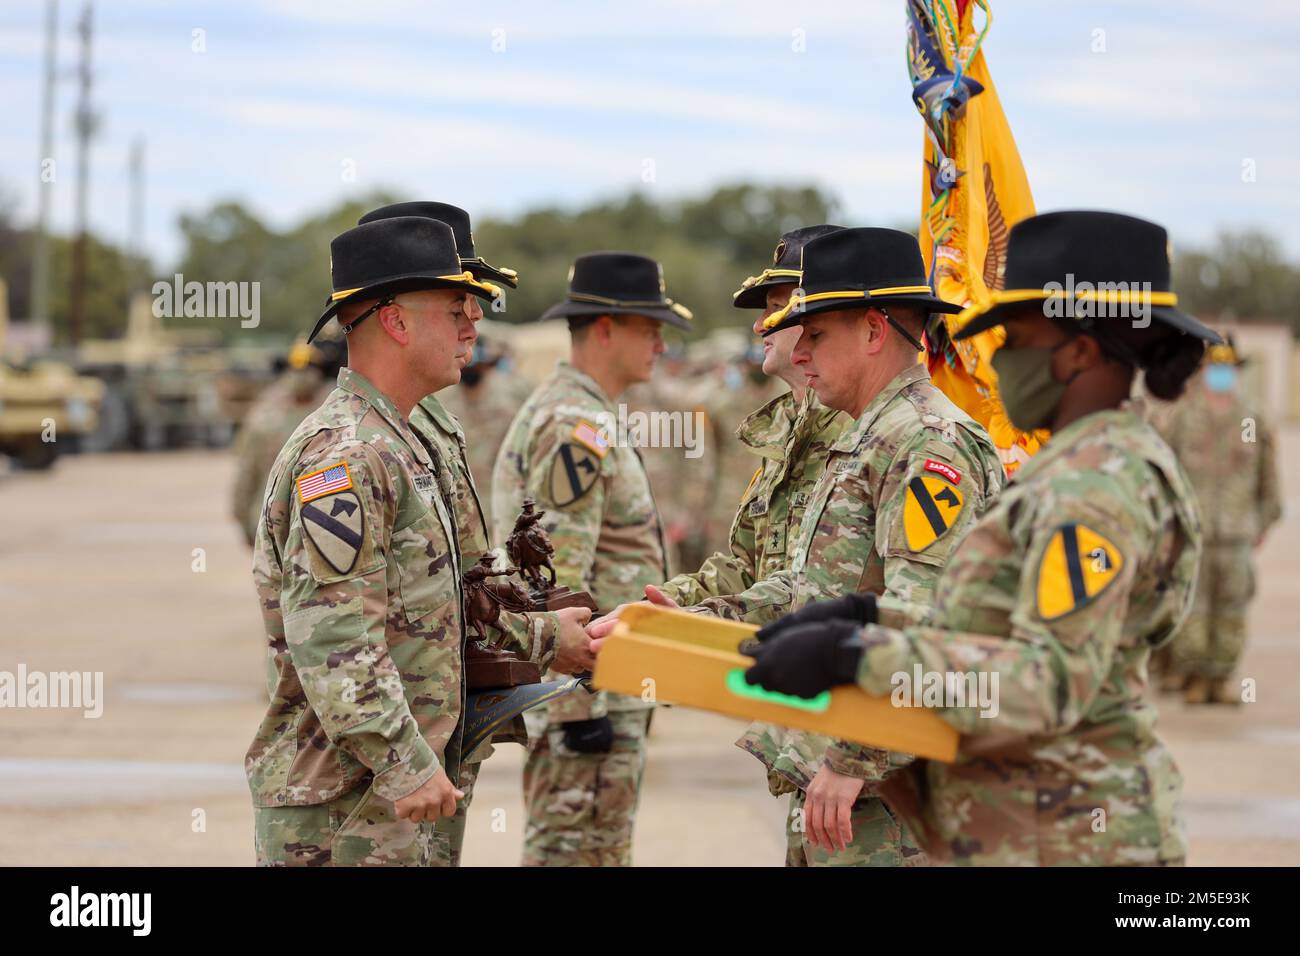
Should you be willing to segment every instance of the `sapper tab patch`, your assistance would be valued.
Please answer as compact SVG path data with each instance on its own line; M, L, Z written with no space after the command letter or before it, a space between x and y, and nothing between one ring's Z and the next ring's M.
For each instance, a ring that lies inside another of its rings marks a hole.
M296 479L300 501L304 504L316 498L350 489L353 485L347 463L338 463Z
M1118 547L1102 535L1081 524L1064 524L1056 530L1045 549L1038 569L1037 604L1039 615L1045 620L1052 620L1066 615L1094 600L1115 578L1123 567L1124 559Z
M926 459L923 469L937 473L948 479L952 484L957 485L961 483L961 473L950 465L944 462L932 459Z
M914 552L922 552L945 534L957 522L964 505L964 497L959 488L940 478L918 475L908 482L904 508L904 529L907 548Z
M571 437L602 459L609 453L609 442L601 433L599 429L591 423L585 420L580 420L573 432Z
M601 472L601 459L593 450L582 444L574 442L566 442L560 446L553 459L550 474L550 496L555 507L562 508L579 500L596 484Z

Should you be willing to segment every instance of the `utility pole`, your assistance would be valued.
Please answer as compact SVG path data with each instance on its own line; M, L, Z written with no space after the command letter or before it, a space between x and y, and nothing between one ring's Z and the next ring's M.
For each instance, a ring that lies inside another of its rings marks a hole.
M145 186L145 145L143 137L137 136L132 143L129 156L129 215L127 243L128 292L133 293L138 292L144 281L144 208Z
M72 345L79 343L85 319L86 293L87 214L90 141L95 131L97 118L91 106L92 71L91 66L93 0L87 0L77 29L81 43L78 73L79 97L74 122L78 146L78 161L76 199L76 238L73 250L69 336Z
M39 175L37 190L37 219L35 232L29 301L30 317L34 323L43 324L49 319L49 258L48 235L51 197L54 187L52 174L54 167L46 164L53 164L53 119L56 72L58 0L47 0L43 89L41 105Z

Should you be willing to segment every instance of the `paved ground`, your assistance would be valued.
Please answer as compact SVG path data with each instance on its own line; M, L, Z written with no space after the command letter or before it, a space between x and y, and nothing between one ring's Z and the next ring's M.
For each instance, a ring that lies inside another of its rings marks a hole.
M103 671L103 716L91 720L72 710L0 709L0 864L249 864L252 858L250 810L241 767L242 755L260 716L262 659L259 619L248 574L249 555L223 511L232 465L221 452L69 457L48 474L0 474L0 671ZM1260 560L1262 592L1252 615L1253 638L1243 673L1258 680L1258 701L1236 711L1187 709L1167 702L1161 725L1185 773L1193 864L1300 864L1300 604L1300 553L1288 544L1300 537L1300 428L1285 435L1288 522L1270 537ZM738 725L720 717L678 709L657 713L635 858L645 865L776 865L782 860L781 806L766 795L758 764L732 746ZM489 761L481 779L467 841L466 864L513 865L521 849L520 748L506 746Z

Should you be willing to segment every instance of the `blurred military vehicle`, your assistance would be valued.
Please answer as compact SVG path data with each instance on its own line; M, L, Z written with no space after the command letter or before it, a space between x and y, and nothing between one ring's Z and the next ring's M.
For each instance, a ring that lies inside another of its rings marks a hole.
M125 337L85 341L67 356L80 372L95 375L106 387L99 428L82 443L87 450L101 451L122 448L149 450L190 446L227 446L256 395L274 378L275 349L259 346L230 347L220 345L215 333L199 329L164 329L146 294L132 298Z
M75 449L81 439L96 428L104 388L95 378L77 375L67 364L49 360L30 360L15 348L8 348L9 331L8 298L4 281L0 279L0 454L11 458L24 468L48 468L62 452Z

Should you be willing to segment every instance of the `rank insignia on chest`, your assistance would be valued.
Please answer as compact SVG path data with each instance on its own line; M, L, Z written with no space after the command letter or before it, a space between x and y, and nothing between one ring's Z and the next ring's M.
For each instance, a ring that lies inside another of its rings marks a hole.
M577 501L590 491L600 477L601 459L593 450L582 444L574 442L566 442L560 446L551 466L550 479L550 492L552 504L556 507L563 508Z
M748 508L748 513L750 517L758 517L766 514L768 510L768 501L764 498L756 498L750 501Z
M1125 561L1118 547L1102 535L1081 524L1072 523L1060 526L1051 537L1040 561L1036 594L1038 612L1045 621L1060 618L1091 602L1119 575Z
M960 489L946 480L928 475L918 475L908 482L904 506L904 529L907 549L914 552L923 551L948 532L960 517L964 504L964 497Z

